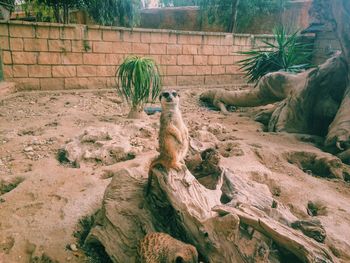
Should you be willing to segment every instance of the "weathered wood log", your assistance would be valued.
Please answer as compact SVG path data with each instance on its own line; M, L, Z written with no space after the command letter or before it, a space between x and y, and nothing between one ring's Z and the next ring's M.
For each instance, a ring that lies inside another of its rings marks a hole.
M283 72L277 72L268 74L261 79L256 88L246 91L241 91L233 92L221 90L213 90L207 91L201 94L201 100L206 101L211 103L225 112L225 106L259 106L281 101L273 113L268 125L268 131L283 131L297 133L308 133L320 135L325 135L329 125L336 115L344 93L346 82L347 67L345 62L341 56L337 54L318 67L299 74L294 74Z
M282 131L302 133L317 133L317 131L322 131L318 135L326 136L325 145L332 151L338 152L350 149L350 56L350 2L347 0L314 0L310 12L311 16L315 18L315 22L323 24L327 30L336 32L343 52L340 59L344 62L335 64L327 62L319 68L308 71L304 77L297 78L292 87L285 84L290 82L283 79L277 80L281 83L274 83L275 77L280 75L280 73L273 73L266 76L258 83L258 87L253 90L245 92L230 93L221 91L210 92L202 94L201 98L209 100L217 107L227 114L225 105L248 106L255 106L283 100L274 113L269 125L269 131ZM266 79L271 79L272 87L270 88ZM295 78L288 73L286 79ZM298 88L302 82L302 89ZM292 93L288 93L291 89Z
M303 262L336 262L324 245L318 243L313 240L306 237L301 233L266 216L263 211L257 209L250 206L242 207L239 209L222 205L220 199L222 194L220 189L222 181L220 181L216 190L211 190L207 189L198 182L188 170L180 173L171 172L167 174L154 170L154 176L152 189L163 192L166 199L176 212L177 223L181 225L188 235L189 241L195 245L202 256L205 256L205 260L209 262L244 262L241 253L237 247L237 240L239 235L239 231L238 227L240 222L250 226L270 238L275 242L294 254ZM154 215L158 212L157 207L154 207Z
M350 2L346 0L330 0L331 8L330 12L333 15L330 22L335 27L334 29L337 33L342 49L342 55L346 62L347 66L345 76L347 76L347 85L342 102L340 106L336 116L329 128L329 131L327 135L326 144L328 146L336 144L339 150L350 149L350 111L349 113L350 105Z
M116 173L106 190L102 208L86 242L91 244L98 243L103 246L113 262L119 263L137 262L137 246L146 234L153 232L164 232L179 240L192 245L198 250L201 261L206 262L238 263L242 262L270 262L268 258L271 242L276 244L292 254L301 262L337 262L328 251L325 245L317 242L289 226L298 219L290 211L281 204L276 203L266 185L261 184L246 180L221 167L222 174L217 178L213 178L214 186L209 189L202 185L183 165L183 170L179 172L174 170L166 171L155 168L151 171L153 177L149 194L145 195L145 189L147 182L144 166L136 168L122 169ZM245 231L247 226L255 230L254 238L247 238Z
M305 236L298 232L288 227L266 217L261 217L261 214L257 215L246 209L242 210L225 206L219 206L214 208L214 210L223 215L228 213L232 213L238 216L241 222L252 227L258 231L269 237L277 243L294 254L303 262L326 262L324 263L336 262L326 247L319 244L313 240L305 238Z
M172 217L172 224L168 225L169 231L176 235L175 237L182 238L186 237L186 241L194 245L206 262L244 262L240 257L236 247L232 245L233 239L237 235L239 226L239 219L234 215L230 215L226 217L219 217L217 213L213 212L212 208L220 203L221 194L222 177L215 190L210 190L201 185L190 172L186 169L178 173L171 169L168 174L153 168L153 176L151 188L151 193L147 201L151 206L151 210L158 220L162 221L167 217ZM163 213L166 206L171 212L165 215Z
M277 72L268 74L261 79L258 87L253 89L234 92L229 92L225 90L217 89L205 91L205 92L201 94L200 99L203 101L208 102L215 106L221 110L225 111L227 109L221 106L230 105L242 107L251 107L255 106L266 105L278 101L280 101L286 98L291 90L295 88L295 83L300 83L300 79L306 78L299 75L286 74L283 72Z
M143 190L147 180L143 171L134 168L132 169L122 169L115 174L111 182L106 189L101 210L98 214L95 225L90 232L85 242L89 244L99 243L103 246L113 262L122 263L135 262L137 258L137 247L140 240L148 233L155 232L156 227L153 223L154 221L152 215L149 210L143 208L144 203L143 194Z

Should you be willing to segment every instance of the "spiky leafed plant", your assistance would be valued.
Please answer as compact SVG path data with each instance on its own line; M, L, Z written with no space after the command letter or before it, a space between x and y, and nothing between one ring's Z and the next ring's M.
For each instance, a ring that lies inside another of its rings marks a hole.
M129 104L131 108L129 115L129 118L139 118L141 113L144 105L150 98L153 102L157 98L160 93L162 86L160 75L159 68L155 61L150 58L134 56L131 56L126 58L122 64L119 67L116 74L117 80L117 87L119 91L124 97Z
M280 26L274 29L274 42L261 41L266 45L250 51L239 52L239 54L248 56L248 58L238 61L240 68L244 71L249 83L255 83L257 84L261 77L262 77L268 73L279 71L293 72L297 73L312 66L310 62L312 51L312 44L308 43L302 42L300 37L297 31L289 35L283 26Z

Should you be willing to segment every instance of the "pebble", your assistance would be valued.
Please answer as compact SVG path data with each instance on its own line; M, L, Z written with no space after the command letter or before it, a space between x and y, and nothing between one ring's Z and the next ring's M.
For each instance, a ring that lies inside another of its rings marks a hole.
M27 147L23 150L26 152L32 152L33 151L33 147L29 147L31 146Z
M78 251L77 245L75 244L70 244L70 249L73 251Z

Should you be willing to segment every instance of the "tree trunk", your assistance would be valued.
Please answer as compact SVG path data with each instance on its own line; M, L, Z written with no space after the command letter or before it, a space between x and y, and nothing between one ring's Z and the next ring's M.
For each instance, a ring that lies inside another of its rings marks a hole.
M64 24L68 24L69 22L69 7L67 3L64 3L63 8L63 22Z
M57 23L61 23L60 10L59 5L57 1L56 0L53 6L55 19Z
M237 19L239 3L240 3L240 0L232 0L232 13L230 25L228 33L229 32L235 33L236 31Z
M128 114L127 118L132 119L141 119L146 117L147 116L144 111L143 108L143 107L136 106L132 106L129 113Z

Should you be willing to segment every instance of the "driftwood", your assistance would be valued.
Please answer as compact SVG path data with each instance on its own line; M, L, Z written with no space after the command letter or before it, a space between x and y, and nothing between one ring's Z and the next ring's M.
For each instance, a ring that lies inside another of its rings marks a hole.
M347 66L347 72L345 76L347 76L347 85L344 94L343 99L336 116L329 128L329 131L327 137L326 144L329 145L336 143L341 150L346 149L350 149L350 116L349 112L350 106L350 46L349 38L350 34L350 2L346 0L331 0L330 3L331 7L328 11L334 16L327 16L330 21L327 21L332 24L334 28L333 28L337 33L340 44L342 48L342 55L346 62ZM325 1L316 0L315 5L319 2Z
M201 96L201 100L209 102L226 114L227 114L226 106L231 106L251 107L280 102L272 113L260 115L256 119L267 124L269 131L282 131L296 133L304 133L325 136L325 145L332 153L338 153L350 149L350 43L349 39L350 33L350 2L346 0L313 0L312 15L318 18L317 23L323 23L332 31L336 31L342 48L342 53L331 58L323 64L315 68L299 74L277 72L268 74L260 80L256 88L246 91L231 92L220 90L205 91ZM350 159L350 153L344 152L341 156L344 161Z
M251 90L234 92L219 90L212 90L204 92L201 96L201 100L209 102L226 113L225 107L229 105L244 107L265 105L276 102L281 101L276 108L274 108L268 123L268 130L280 132L283 131L297 133L308 133L320 135L325 135L328 127L336 115L342 100L346 83L346 64L343 58L339 54L318 67L299 74L294 74L283 72L270 73L263 77L259 82L257 87Z
M143 189L146 179L143 172L134 168L132 169L123 169L116 173L105 192L101 211L98 213L94 228L90 232L88 237L85 242L89 244L102 244L108 254L113 262L118 262L122 263L131 262L135 262L137 257L137 244L147 233L156 231L154 226L151 213L147 210L143 208Z
M221 173L217 178L213 178L215 187L208 189L197 180L184 165L183 170L179 172L172 170L168 172L153 168L151 190L147 196L144 192L147 182L145 171L138 168L124 169L116 173L105 194L103 205L95 224L88 237L86 242L102 244L113 262L136 262L137 247L139 242L149 232L164 232L169 234L173 237L196 247L202 262L220 262L224 263L243 262L271 262L273 244L285 251L296 260L292 262L337 262L324 244L318 242L291 227L293 222L297 222L297 218L291 214L289 210L276 202L265 185L246 181L220 166Z

